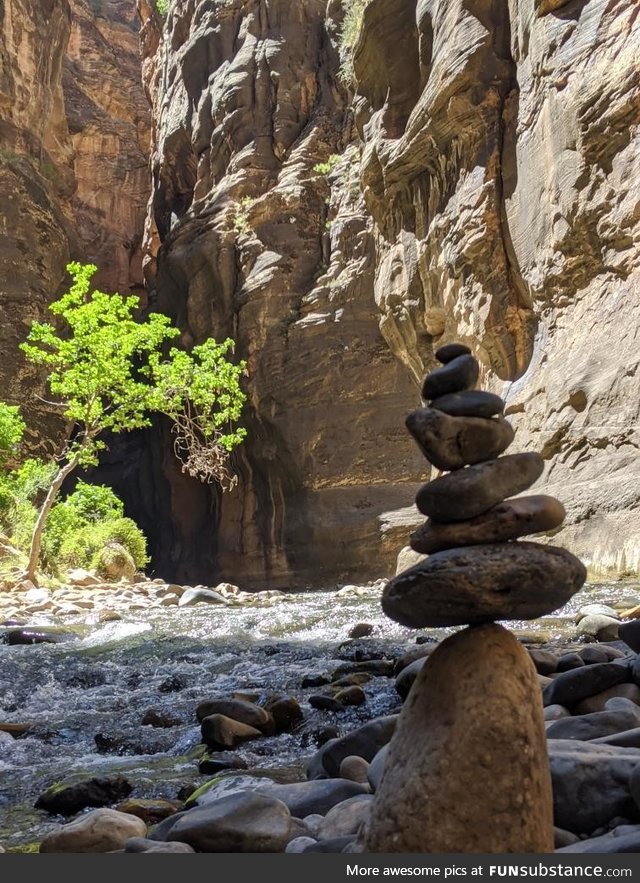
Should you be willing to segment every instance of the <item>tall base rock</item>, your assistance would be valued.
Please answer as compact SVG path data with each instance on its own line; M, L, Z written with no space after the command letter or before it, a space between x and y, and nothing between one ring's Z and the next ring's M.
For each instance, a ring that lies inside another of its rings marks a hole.
M366 851L378 853L553 853L553 802L540 692L535 670L527 652L510 632L495 623L469 627L444 640L424 665L404 705L389 751L382 781L376 793L372 813L364 837Z

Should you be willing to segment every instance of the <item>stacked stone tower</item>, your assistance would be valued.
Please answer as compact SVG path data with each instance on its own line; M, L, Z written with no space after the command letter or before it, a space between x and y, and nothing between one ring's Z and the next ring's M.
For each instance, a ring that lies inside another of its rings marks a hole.
M372 852L466 853L553 852L553 811L541 692L533 663L519 640L495 621L532 619L559 609L583 585L587 573L582 563L563 548L518 540L524 536L558 528L564 519L564 508L556 499L540 495L510 498L527 490L543 474L543 459L535 452L504 455L515 434L503 415L504 401L494 394L473 389L479 376L478 362L463 344L448 344L435 353L442 366L426 377L421 395L427 404L411 413L405 422L428 461L445 474L426 484L416 496L417 508L429 518L411 537L412 549L429 555L424 561L396 576L385 588L381 606L390 619L414 628L468 625L442 642L423 667L403 707L365 836L365 849Z

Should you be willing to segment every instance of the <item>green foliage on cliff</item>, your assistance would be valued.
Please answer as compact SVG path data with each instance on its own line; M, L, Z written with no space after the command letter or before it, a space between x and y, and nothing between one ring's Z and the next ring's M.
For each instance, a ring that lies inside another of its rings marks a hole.
M167 354L165 345L180 334L165 315L151 314L142 322L134 317L140 301L134 296L125 297L92 289L91 281L97 267L72 263L66 267L73 281L69 291L49 306L57 324L35 322L21 348L29 360L46 368L49 388L73 429L57 459L58 465L34 523L27 575L33 581L47 521L64 480L77 468L95 465L105 444L104 435L148 427L155 412L171 417L175 438L175 452L181 461L183 470L204 481L217 481L225 490L235 483L228 470L229 454L246 436L246 430L235 426L246 398L239 383L246 366L244 362L233 364L225 358L235 345L229 338L221 343L209 340L188 352L172 347Z
M343 0L344 16L340 34L339 50L341 62L339 77L347 85L352 84L354 78L353 59L353 52L361 30L364 12L369 0Z
M170 0L155 0L155 6L159 14L165 17L168 13L169 6L170 4Z
M341 154L331 154L326 161L318 163L312 168L314 172L324 175L330 174L342 158Z

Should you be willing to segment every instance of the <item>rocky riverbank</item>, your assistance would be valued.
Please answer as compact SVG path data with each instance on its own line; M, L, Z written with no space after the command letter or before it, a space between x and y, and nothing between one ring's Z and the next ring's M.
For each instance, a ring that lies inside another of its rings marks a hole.
M356 851L382 772L387 744L417 672L438 644L438 632L382 631L378 622L357 622L378 605L383 582L343 588L341 593L324 593L322 621L351 622L342 639L315 656L306 648L279 640L249 648L259 667L250 670L245 653L234 660L234 678L203 676L193 644L168 651L166 657L198 671L192 677L157 660L145 669L140 662L114 685L119 711L110 692L84 692L82 701L111 706L112 728L89 733L94 744L74 775L40 776L33 812L43 820L40 838L13 836L6 849L79 852L200 851L251 852ZM621 603L615 607L583 605L561 637L522 632L518 633L535 667L543 696L554 793L556 849L591 851L633 851L640 848L640 701L639 624L621 621L622 606L633 606L633 587L617 591ZM266 592L248 596L232 587L174 587L166 583L143 581L129 585L37 589L26 586L1 594L5 663L20 654L23 667L39 653L50 653L43 665L51 665L57 653L67 653L59 668L67 670L76 647L87 648L83 634L120 627L148 616L195 617L210 630L235 616L253 616L250 628L285 615L301 618L300 596ZM53 709L48 732L22 718L19 702L11 711L0 714L0 761L22 746L51 745L52 757L63 750L66 733L52 737ZM85 657L81 671L66 676L67 694L105 678L109 686L113 657ZM151 751L150 761L181 758L180 772L165 773L165 787L140 775L138 757L141 750ZM127 715L135 717L142 747L118 736ZM69 636L61 647L37 644L48 637L47 629L62 628ZM155 688L140 699L133 679L135 674ZM91 773L97 757L113 758L113 768ZM0 767L5 782L20 773ZM23 712L31 712L35 705L24 699ZM195 606L179 600L198 596ZM19 647L18 633L27 641L31 644ZM73 729L73 720L67 715L65 729ZM288 675L277 682L278 669Z

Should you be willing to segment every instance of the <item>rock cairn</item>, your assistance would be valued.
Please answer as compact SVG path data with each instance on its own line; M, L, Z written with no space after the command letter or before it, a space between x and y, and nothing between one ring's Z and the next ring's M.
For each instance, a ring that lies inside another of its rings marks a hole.
M439 348L435 356L443 365L426 377L421 394L427 405L412 412L405 423L429 462L445 474L426 484L417 494L417 507L429 519L411 536L411 548L429 557L390 580L383 593L382 608L391 619L414 628L468 625L442 642L423 667L406 700L388 752L385 769L364 836L364 849L373 852L459 853L553 852L552 788L546 747L542 697L536 671L526 648L496 620L532 619L559 609L583 585L587 573L582 563L564 548L520 541L520 537L559 528L566 514L560 502L544 495L510 498L527 490L542 474L544 462L538 453L503 454L514 439L513 427L503 418L504 401L492 393L473 389L479 377L479 364L466 346L456 343Z

